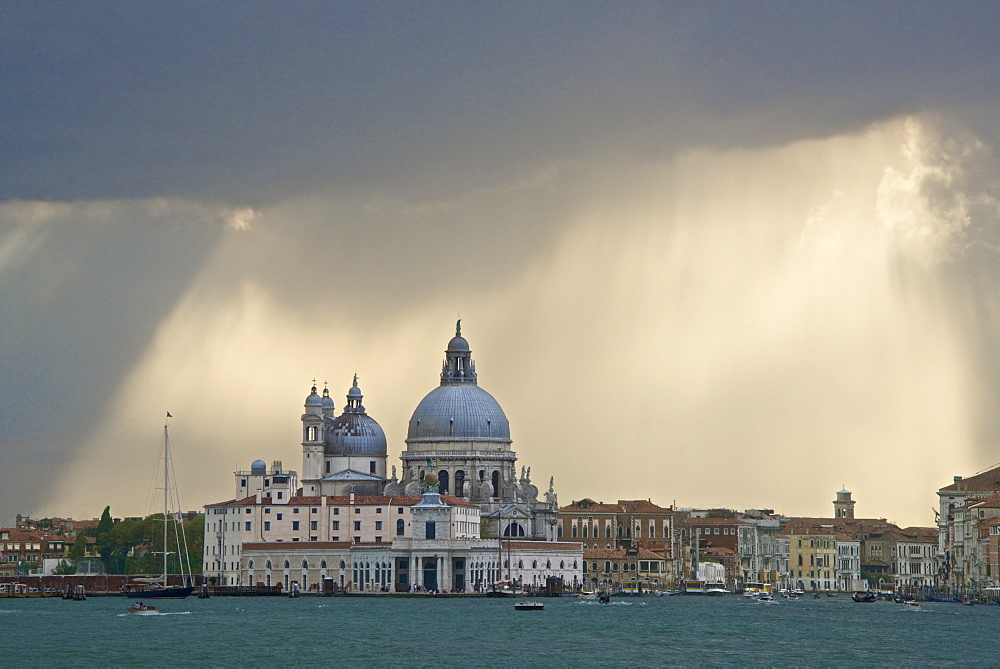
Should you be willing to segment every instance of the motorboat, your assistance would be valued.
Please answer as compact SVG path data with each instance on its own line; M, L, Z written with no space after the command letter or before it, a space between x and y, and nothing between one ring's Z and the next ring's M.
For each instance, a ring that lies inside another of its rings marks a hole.
M725 587L725 584L720 582L708 582L705 587L704 594L708 596L721 596L729 593Z
M605 604L610 603L611 599L610 595L604 592L598 593L598 599L599 603Z
M134 615L156 615L160 613L155 606L146 605L141 602L136 602L127 609L127 613Z
M876 594L870 591L865 592L857 592L852 596L852 600L857 603L872 603L878 600L877 599Z
M539 611L544 609L544 603L537 601L524 601L522 602L518 602L514 604L514 609L518 611Z

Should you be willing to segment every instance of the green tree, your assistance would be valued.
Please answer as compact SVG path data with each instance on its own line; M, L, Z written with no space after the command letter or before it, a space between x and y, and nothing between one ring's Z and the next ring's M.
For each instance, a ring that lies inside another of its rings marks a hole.
M86 550L86 544L87 536L84 534L79 534L69 549L67 555L74 562L84 557Z
M76 566L64 559L60 562L58 566L53 569L52 574L55 575L71 575L76 573Z
M93 536L98 537L102 534L110 531L115 525L110 513L110 507L106 506L102 514L98 524L94 532Z

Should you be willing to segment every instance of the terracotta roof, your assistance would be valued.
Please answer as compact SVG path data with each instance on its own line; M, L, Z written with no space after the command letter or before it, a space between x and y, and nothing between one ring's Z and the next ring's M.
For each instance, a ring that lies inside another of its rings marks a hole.
M1000 465L984 472L967 478L963 478L939 489L939 492L991 492L1000 491Z
M1000 508L1000 492L986 497L970 499L966 505L967 507L988 508Z
M614 504L598 503L588 497L560 508L558 512L569 514L575 513L582 514L619 514L626 513L649 514L669 514L674 512L670 509L659 506L649 500L619 500Z

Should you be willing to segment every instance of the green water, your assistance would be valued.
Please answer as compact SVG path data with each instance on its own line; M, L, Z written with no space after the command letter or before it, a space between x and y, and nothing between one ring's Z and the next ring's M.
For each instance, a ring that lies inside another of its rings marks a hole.
M997 666L1000 660L995 634L1000 628L1000 607L930 603L915 611L889 602L856 605L847 597L759 604L734 596L719 598L633 598L606 605L569 598L544 600L544 612L516 612L510 599L226 598L156 602L164 616L123 616L129 602L123 598L92 598L83 602L43 599L0 600L0 666L193 665L230 666L351 664L357 666L525 666L598 665L620 666L707 665L829 666L920 665Z

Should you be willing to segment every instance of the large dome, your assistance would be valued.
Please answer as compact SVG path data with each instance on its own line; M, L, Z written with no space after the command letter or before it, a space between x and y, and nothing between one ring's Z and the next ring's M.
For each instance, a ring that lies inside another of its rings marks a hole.
M417 406L409 422L407 441L483 439L510 441L510 433L508 420L498 402L486 391L472 383L443 384L426 395Z

